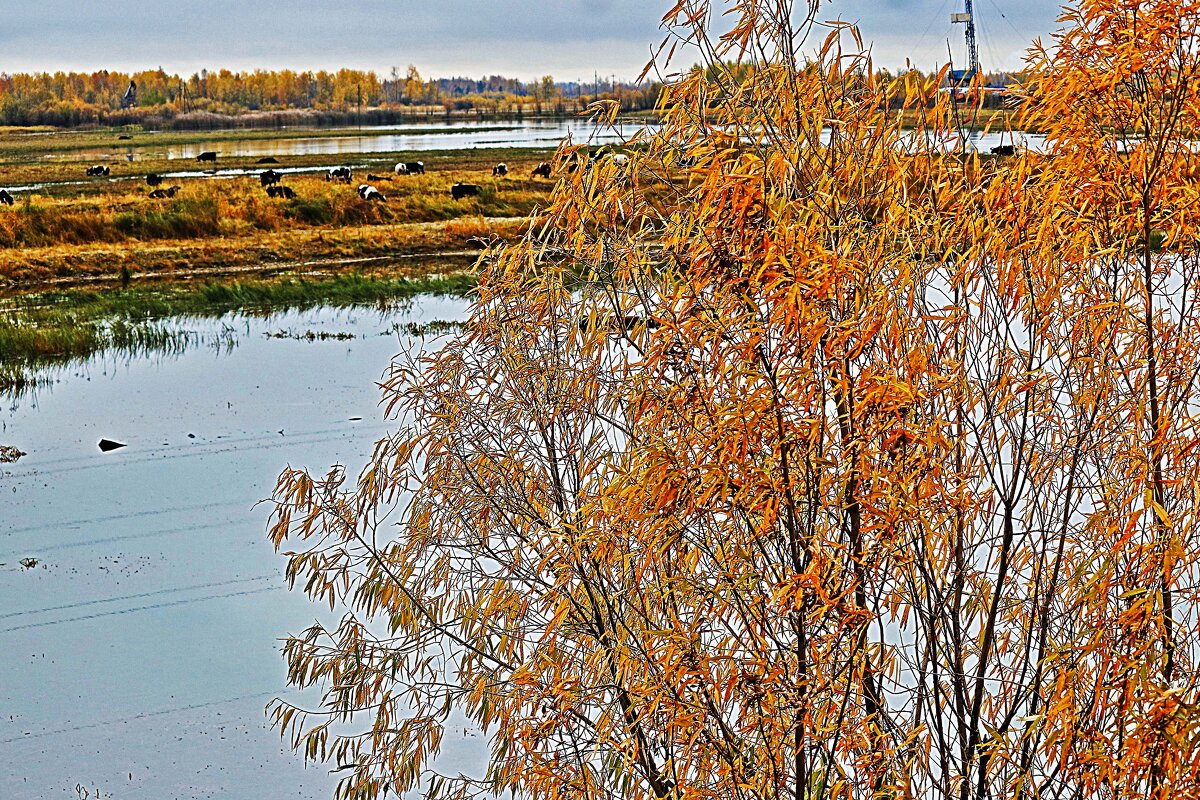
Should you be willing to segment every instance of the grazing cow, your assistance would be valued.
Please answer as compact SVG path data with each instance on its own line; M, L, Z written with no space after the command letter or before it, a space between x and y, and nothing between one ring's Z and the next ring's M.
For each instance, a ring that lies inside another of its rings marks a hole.
M415 161L413 162L405 162L405 166L408 174L425 174L425 167L422 161Z
M343 166L329 169L326 176L326 180L330 182L337 182L349 184L351 182L353 173L350 167Z
M267 187L279 183L283 177L281 173L269 169L260 174L260 182L263 187Z
M508 173L508 168L506 163L501 162L493 167L492 172L493 177L505 177Z
M168 197L173 198L181 189L181 187L177 185L174 185L167 188L166 191Z
M117 137L119 141L125 141L132 140L133 136L123 134Z
M551 177L552 169L552 165L548 162L540 162L534 169L532 172L532 177L541 177L549 179Z
M155 189L148 194L148 197L152 199L162 199L173 198L180 191L181 187L176 185L166 188Z
M14 205L15 200L11 194L6 190L0 190L0 204L8 206Z
M280 163L277 159L273 157L268 156L258 159L255 164L264 165L276 165Z
M218 152L206 151L201 153L197 157L198 162L210 162L215 163L217 160Z
M395 165L394 170L395 175L408 175L408 164L404 162L400 162Z
M95 165L87 168L86 175L90 177L103 176L108 176L110 173L110 169L108 166L100 165Z
M372 174L367 174L367 181L378 182L387 181L391 179L384 176L380 176Z
M481 186L474 184L455 183L451 188L451 192L453 200L458 200L470 196L479 196L481 192Z
M162 176L154 173L151 173L146 176L146 184L152 187L156 187L162 184L164 180Z
M358 195L364 200L369 201L386 202L386 197L373 186L367 184L363 184L358 187Z
M1002 144L991 148L991 153L995 155L1004 157L1007 156L1014 156L1016 152L1015 145L1009 144Z
M291 188L283 185L273 185L266 188L268 196L275 198L286 199L294 199L298 196Z

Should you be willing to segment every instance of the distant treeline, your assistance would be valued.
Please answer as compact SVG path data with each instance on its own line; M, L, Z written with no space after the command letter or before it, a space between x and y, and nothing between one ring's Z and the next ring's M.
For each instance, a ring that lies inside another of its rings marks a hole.
M652 109L661 93L661 84L647 82L636 86L598 78L591 83L556 82L550 75L529 83L505 77L424 79L411 65L404 73L394 68L386 78L369 71L202 71L185 78L162 71L70 73L0 74L0 124L69 126L141 124L148 127L202 128L239 122L246 124L310 124L385 123L414 116L463 115L576 114L596 99L618 99L626 112ZM123 107L122 100L131 82L136 85L136 105Z
M596 99L618 99L624 112L654 110L664 88L659 82L621 83L612 78L597 78L591 82L557 82L551 75L529 82L503 77L424 79L412 65L403 73L395 67L386 78L370 71L202 71L186 78L157 70L129 74L120 72L0 74L0 125L46 125L66 127L88 125L139 125L155 128L198 129L233 126L386 124L416 117L469 116L570 115L580 113ZM1014 82L1013 76L991 72L983 77L984 85L1001 86ZM124 108L122 101L131 82L137 85L136 104ZM735 81L744 80L750 67L727 65ZM999 106L1003 101L999 95L986 97L983 106ZM902 92L891 99L897 106L904 105ZM881 70L878 76L887 81L897 76ZM932 77L913 70L908 76Z

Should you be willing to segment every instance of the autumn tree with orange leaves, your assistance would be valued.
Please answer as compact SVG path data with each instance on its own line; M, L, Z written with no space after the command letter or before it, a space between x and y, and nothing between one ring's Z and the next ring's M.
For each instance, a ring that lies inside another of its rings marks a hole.
M584 166L563 147L558 188L536 232L487 254L468 326L425 357L394 365L384 400L397 425L356 478L287 471L278 484L272 539L291 550L287 575L314 599L344 611L340 624L297 634L285 647L293 684L324 690L319 708L273 705L274 720L299 751L344 770L339 797L370 798L419 788L436 798L506 795L554 800L838 800L842 798L1200 798L1198 671L1200 280L1198 169L1200 0L1076 0L1052 41L1032 51L1021 125L1047 133L1043 146L1000 159L963 149L955 123L964 115L927 78L879 82L855 32L819 9L759 0L715 4L682 0L665 17L666 30L707 62L669 85L662 129L633 142L630 164L603 158ZM437 774L433 760L455 713L487 733L487 772L473 777ZM888 102L900 95L909 106L908 129Z

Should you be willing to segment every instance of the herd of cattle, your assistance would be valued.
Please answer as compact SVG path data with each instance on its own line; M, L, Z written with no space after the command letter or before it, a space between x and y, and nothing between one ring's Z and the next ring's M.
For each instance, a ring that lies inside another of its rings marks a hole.
M292 188L282 185L284 173L269 168L259 174L260 184L269 197L280 199L295 199L299 196ZM152 172L145 177L146 182L152 189L147 196L152 199L173 198L182 188L177 185L159 189L165 177ZM327 169L325 176L327 182L349 184L353 181L353 169L347 165ZM396 176L423 175L427 172L423 161L397 162L393 171ZM449 191L454 200L480 195L483 187L477 184L455 183ZM373 202L387 202L387 197L369 182L358 185L357 192L361 199ZM110 167L103 165L95 165L87 168L86 173L88 177L105 177L110 175ZM533 171L532 176L549 178L551 174L551 164L542 161ZM492 176L502 178L510 174L507 165L502 162L493 167ZM215 163L219 153L207 151L196 157L201 162ZM6 192L0 189L0 204L13 205L14 199ZM274 157L263 157L256 162L261 165L280 164ZM368 180L379 182L388 179L369 173Z
M285 174L269 167L258 175L262 187L270 198L291 200L299 197L293 189L282 184ZM164 187L165 177L152 172L144 178L151 190L146 197L153 199L174 198L181 188L178 184ZM483 187L478 184L458 182L449 189L454 201L481 195ZM325 180L331 183L351 184L353 180L353 169L347 165L327 169ZM422 161L397 162L393 171L396 176L425 175L426 169ZM362 200L374 202L386 202L388 198L372 183L361 183L356 191ZM608 152L605 148L586 155L590 162L604 156L623 169L630 162L627 155ZM542 161L532 170L531 177L550 179L553 171L552 163ZM87 177L110 177L110 166L97 164L86 168ZM493 177L502 179L511 174L508 165L502 162L493 167L491 173ZM196 157L201 163L216 163L219 153L206 150ZM575 171L583 157L574 152L565 164L568 171ZM7 191L0 189L0 205L13 205L16 199ZM280 163L276 158L267 156L257 160L257 165L276 165ZM368 173L367 181L380 182L390 179ZM207 174L215 174L216 170L209 170Z

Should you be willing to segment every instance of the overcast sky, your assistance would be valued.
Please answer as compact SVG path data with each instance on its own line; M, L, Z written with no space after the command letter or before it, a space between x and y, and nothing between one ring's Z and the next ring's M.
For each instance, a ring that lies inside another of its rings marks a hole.
M550 73L560 80L590 79L594 72L626 79L638 75L663 35L657 26L667 0L349 0L344 2L297 0L0 0L0 72L157 68L187 74L203 68L366 68L385 73L393 66L415 65L426 76L501 74L525 79ZM949 14L961 9L962 0L836 0L823 5L820 18L858 21L880 66L902 66L907 58L924 69L946 61L949 39L957 62L965 58L961 26L950 27ZM1052 0L975 0L984 68L1016 69L1029 42L1054 30L1058 4Z

